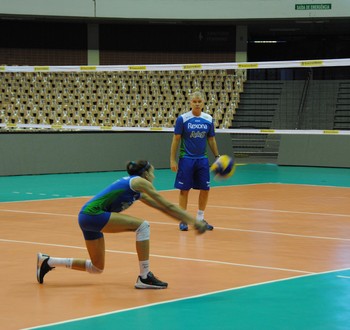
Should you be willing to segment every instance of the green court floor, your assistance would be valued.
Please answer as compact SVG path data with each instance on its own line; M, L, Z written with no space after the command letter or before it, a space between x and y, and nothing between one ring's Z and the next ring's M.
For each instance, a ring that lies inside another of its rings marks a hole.
M94 317L44 327L40 329L68 330L79 329L91 330L100 329L123 329L174 330L187 329L260 330L348 330L350 325L350 270L345 270L317 275L307 276L297 278L224 291L198 297L147 306L135 309L106 314ZM299 297L299 302L295 304L295 297ZM345 276L341 278L337 276Z
M22 176L0 176L0 201L36 200L56 198L85 196L92 196L106 186L121 176L126 175L124 171L117 172L82 173L64 174L54 174ZM238 164L235 175L227 181L221 182L212 181L212 186L225 185L240 185L262 183L308 184L312 185L337 186L350 187L350 169L340 168L290 167L292 166L280 166L273 164ZM154 183L158 190L166 190L173 189L174 173L167 169L161 169L155 171L156 178Z

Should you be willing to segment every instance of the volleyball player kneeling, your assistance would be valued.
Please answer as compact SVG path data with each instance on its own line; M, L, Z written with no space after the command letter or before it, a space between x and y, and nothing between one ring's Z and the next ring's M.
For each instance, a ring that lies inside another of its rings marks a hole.
M197 220L184 210L164 198L155 188L152 183L154 179L154 167L147 161L141 160L136 162L131 161L127 165L128 176L117 180L90 200L82 207L78 218L80 227L83 233L87 249L91 259L65 258L52 257L42 253L37 253L37 281L42 284L47 273L57 267L64 267L87 272L93 274L102 274L105 264L105 245L103 233L114 233L132 231L136 232L136 247L139 263L140 273L135 284L135 288L142 289L163 289L168 287L167 283L157 279L150 270L149 259L150 226L148 222L129 215L119 213L133 204L136 200L140 200L149 206L159 210L175 219L192 225L200 233L205 233L206 225L202 222Z

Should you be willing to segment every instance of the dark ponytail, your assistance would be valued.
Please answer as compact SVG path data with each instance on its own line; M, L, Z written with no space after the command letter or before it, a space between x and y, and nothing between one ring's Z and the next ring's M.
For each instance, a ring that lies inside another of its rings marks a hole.
M135 175L142 176L143 173L147 171L148 171L151 166L149 162L145 160L140 160L138 161L131 161L127 163L126 169L129 175Z

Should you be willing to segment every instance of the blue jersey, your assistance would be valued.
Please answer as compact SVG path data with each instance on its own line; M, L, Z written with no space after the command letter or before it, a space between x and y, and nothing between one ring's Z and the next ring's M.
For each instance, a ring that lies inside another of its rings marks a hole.
M202 112L200 116L194 116L191 111L179 116L176 121L174 132L176 134L181 135L181 140L179 156L181 158L207 158L207 138L215 136L214 125L213 119L211 115Z
M85 204L82 209L81 212L85 214L93 215L97 215L106 212L121 212L129 207L137 200L141 197L141 193L132 190L131 186L131 182L134 178L139 176L130 176L128 177L124 177L116 181L99 193Z

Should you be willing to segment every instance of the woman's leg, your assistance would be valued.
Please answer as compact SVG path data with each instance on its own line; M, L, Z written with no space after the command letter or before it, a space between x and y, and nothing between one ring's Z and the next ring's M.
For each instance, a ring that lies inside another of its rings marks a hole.
M105 254L105 249L104 236L94 240L87 240L85 241L91 260L78 258L72 258L52 257L48 255L40 253L37 254L37 278L38 282L42 284L45 276L48 272L57 267L71 268L72 270L86 271L93 274L98 274L102 273L104 268Z
M127 231L132 231L136 232L136 247L139 263L140 273L135 284L135 288L140 289L162 289L167 288L168 284L157 279L149 269L149 256L150 234L149 224L148 222L131 216L118 213L112 213L108 222L101 231L105 233L113 233Z
M136 237L136 249L138 256L139 261L149 260L149 224L143 220L131 216L118 213L112 213L110 218L108 222L102 230L102 232L107 233L115 233L119 232L132 231L137 232Z
M145 289L160 289L168 287L166 283L159 280L149 271L149 241L150 231L148 222L128 215L124 215L117 213L112 213L106 225L102 228L102 232L107 233L115 233L119 232L132 231L136 232L136 250L138 255L140 270L140 274L135 285L136 288ZM91 239L85 240L86 246L91 260L71 258L54 258L38 253L37 276L39 283L43 283L43 279L46 273L58 266L63 266L77 270L86 271L93 274L99 274L104 270L105 262L105 247L104 236L96 239Z
M104 237L101 237L101 238L93 240L85 240L85 242L91 261L92 265L102 271L104 270L105 262L105 244ZM73 259L72 268L72 269L81 270L87 270L86 268L87 264L85 259Z

